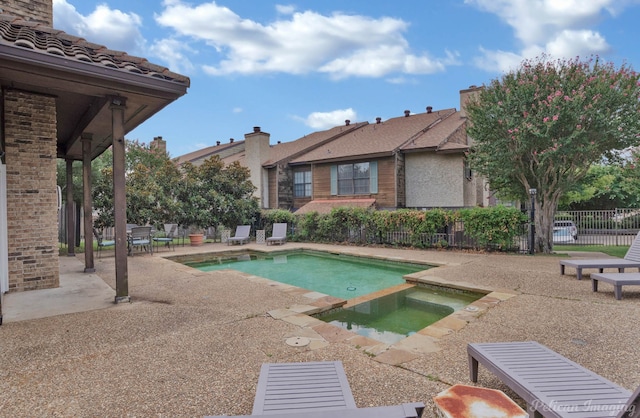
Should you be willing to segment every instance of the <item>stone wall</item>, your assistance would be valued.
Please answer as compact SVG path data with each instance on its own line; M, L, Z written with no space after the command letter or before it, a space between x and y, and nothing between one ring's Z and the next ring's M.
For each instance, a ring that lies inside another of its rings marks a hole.
M17 90L5 90L3 103L4 107L7 183L7 210L9 285L9 291L18 291L59 286L56 168L56 107L55 98Z
M52 0L0 0L0 8L5 13L13 15L27 20L41 23L47 26L53 26Z

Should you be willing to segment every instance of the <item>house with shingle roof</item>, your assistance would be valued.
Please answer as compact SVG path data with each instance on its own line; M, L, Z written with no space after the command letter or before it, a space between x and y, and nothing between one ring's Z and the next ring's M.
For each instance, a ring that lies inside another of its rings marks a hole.
M346 204L383 209L448 207L455 208L479 205L475 181L465 168L466 154L469 148L469 140L466 134L466 120L460 111L449 109L434 111L429 106L425 113L413 114L407 109L402 116L383 121L379 117L375 122L348 133L323 146L292 159L289 163L297 171L305 171L311 180L311 186L304 198L294 199L293 209L303 213L314 210L324 212L334 207Z
M65 190L68 202L73 200L72 168L74 162L81 161L83 173L84 231L92 231L91 161L112 146L113 152L115 226L116 302L128 300L125 192L124 136L185 93L190 84L189 78L121 51L115 51L53 28L53 0L2 1L0 13L0 107L2 111L0 145L0 324L2 317L2 297L3 293L59 287L58 228L59 195L56 182L57 158L64 159L67 165L67 182ZM69 204L65 214L70 255L74 255L75 229L75 213ZM85 272L95 272L93 254L93 234L84 235L85 245Z
M467 121L464 110L464 102L478 89L474 86L460 92L461 110L451 109L434 110L429 106L424 113L413 114L408 110L401 116L384 120L377 118L375 123L346 121L344 125L306 135L293 141L270 145L268 134L255 127L254 132L245 135L244 148L235 158L250 169L262 208L286 209L302 213L313 211L325 213L338 206L352 206L383 209L444 207L449 208L471 207L488 204L483 180L474 177L465 159L472 141L466 134ZM200 155L211 155L210 150L224 151L228 149L219 145L202 150ZM181 162L194 154L188 154L177 159Z

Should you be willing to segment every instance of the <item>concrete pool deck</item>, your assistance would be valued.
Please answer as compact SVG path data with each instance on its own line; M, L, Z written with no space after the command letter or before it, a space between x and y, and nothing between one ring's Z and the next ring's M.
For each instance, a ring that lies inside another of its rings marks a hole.
M342 360L358 407L375 406L418 401L427 403L426 418L436 414L432 397L456 383L470 384L466 351L468 342L516 341L535 340L632 391L640 384L640 366L635 366L640 352L640 290L629 288L620 302L613 297L613 288L604 287L594 294L589 280L577 281L573 272L560 276L559 257L468 253L462 252L343 246L285 244L284 250L301 247L402 260L428 262L442 266L424 273L431 280L489 289L502 296L489 303L492 308L471 312L474 318L459 318L441 329L432 329L435 350L429 350L424 338L401 347L375 347L375 343L322 328L322 324L310 324L304 308L332 301L319 294L283 287L232 271L200 272L164 258L183 253L228 251L229 246L210 243L198 248L178 247L176 251L129 257L129 287L132 303L36 319L9 321L0 327L0 408L8 416L157 416L197 417L220 414L234 415L250 413L261 363L270 362ZM109 287L115 287L114 259L106 254L96 261L96 273ZM479 386L504 390L509 396L521 401L488 372L480 370ZM242 247L265 251L276 251L282 248L251 244ZM308 344L299 346L287 344L293 338L310 340ZM273 317L286 310L288 314L277 320Z

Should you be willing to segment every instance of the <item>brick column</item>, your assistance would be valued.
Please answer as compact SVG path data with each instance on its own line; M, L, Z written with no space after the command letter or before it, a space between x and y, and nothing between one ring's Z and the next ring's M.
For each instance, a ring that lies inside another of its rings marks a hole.
M7 176L7 212L9 283L10 291L59 287L57 190L56 183L56 105L54 97L17 90L7 89L4 95L4 110Z

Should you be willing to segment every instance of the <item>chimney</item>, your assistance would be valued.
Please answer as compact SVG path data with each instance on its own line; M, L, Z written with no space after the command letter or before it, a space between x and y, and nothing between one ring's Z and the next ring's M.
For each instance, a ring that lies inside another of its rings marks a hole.
M219 146L221 143L221 141L216 141L216 146Z
M166 141L162 139L162 136L158 136L154 138L149 145L151 150L152 149L157 149L161 151L166 153Z
M466 117L466 105L469 100L474 96L478 94L483 87L478 87L472 84L468 89L460 90L460 117Z
M259 199L261 208L269 208L268 178L267 171L262 165L270 159L270 134L265 132L261 131L260 127L254 127L252 132L244 135L245 161L244 165L250 170L250 180L256 188L253 196Z
M376 117L376 123L379 124L381 123L381 117Z
M405 110L404 113L405 117L409 117L410 115L410 110Z
M348 119L346 120L345 121L345 125L348 126L349 126L351 121Z
M234 142L234 138L230 138L230 143L233 143Z
M428 106L427 105L426 110L428 114L432 113L433 106L432 108L432 106Z

